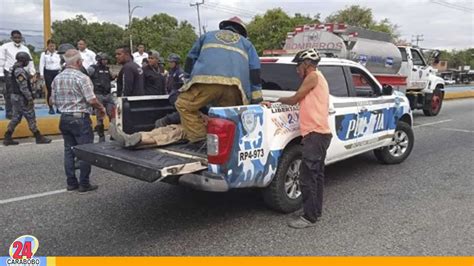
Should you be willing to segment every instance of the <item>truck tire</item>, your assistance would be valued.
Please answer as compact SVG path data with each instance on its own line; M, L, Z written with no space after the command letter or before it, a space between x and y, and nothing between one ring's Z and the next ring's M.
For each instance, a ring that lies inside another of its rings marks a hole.
M381 162L385 164L398 164L404 161L408 157L412 150L414 145L414 135L412 127L408 124L402 121L399 121L393 137L392 142L389 146L384 147L374 150L374 154L377 159Z
M301 208L302 202L302 196L299 184L299 168L302 162L301 145L295 144L285 149L280 159L276 173L270 185L263 190L263 195L264 201L270 208L283 213L291 213Z
M434 116L438 115L441 109L442 104L443 100L443 95L440 87L436 87L433 93L429 106L428 105L426 109L423 109L423 113L427 116Z

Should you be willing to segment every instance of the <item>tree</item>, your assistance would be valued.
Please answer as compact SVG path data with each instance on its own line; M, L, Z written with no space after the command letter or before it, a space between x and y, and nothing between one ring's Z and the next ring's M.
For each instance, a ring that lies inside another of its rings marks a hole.
M336 12L326 17L325 21L328 23L344 23L351 26L355 26L365 28L371 30L389 33L396 40L400 35L398 32L398 25L391 23L389 19L385 18L378 22L373 19L372 9L362 7L358 5L352 5Z
M254 45L258 53L260 54L267 49L280 49L282 48L288 32L293 31L296 26L311 23L319 23L319 14L318 14L312 18L308 15L302 15L298 13L293 17L291 17L280 8L268 10L263 16L259 15L255 16L247 26L249 38Z
M197 36L192 25L186 21L179 22L176 18L163 13L159 13L150 17L146 17L142 19L134 18L130 28L132 32L133 39L135 44L143 43L148 50L152 49L156 50L165 57L171 53L179 54L184 59L196 40Z
M474 70L474 48L468 48L470 49L461 50L457 50L447 51L445 50L441 51L441 53L440 60L444 61L448 61L448 67L451 68L457 69L461 66L470 66L472 70L473 68Z
M115 62L114 54L116 48L124 43L124 35L125 31L119 26L115 24L106 22L100 23L95 22L90 24L82 15L78 15L74 18L61 21L55 21L52 25L53 33L52 38L57 44L68 43L75 45L79 39L86 39L88 46L88 48L96 52L105 52L109 54L112 63Z

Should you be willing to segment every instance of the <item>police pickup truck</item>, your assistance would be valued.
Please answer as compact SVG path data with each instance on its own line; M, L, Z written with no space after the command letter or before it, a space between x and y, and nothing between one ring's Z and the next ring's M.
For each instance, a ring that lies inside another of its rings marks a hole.
M280 212L292 212L300 207L302 199L299 183L299 167L301 163L301 154L298 106L291 106L274 103L269 107L254 105L219 108L211 108L209 114L207 144L198 144L180 143L163 147L133 150L123 148L112 142L98 143L76 146L75 153L79 158L99 167L148 182L160 181L189 186L200 190L220 192L241 188L261 188L267 205ZM412 128L412 115L408 100L403 93L394 90L389 86L383 86L360 64L342 59L322 58L319 68L327 79L330 90L330 106L329 117L333 138L327 153L326 163L330 164L369 151L373 150L377 159L386 164L395 164L403 162L410 155L414 142L414 136ZM118 99L117 114L117 122L124 132L129 133L152 129L155 120L174 110L167 100L167 96L127 97ZM290 57L261 57L264 95L265 100L274 101L279 97L292 95L298 87L300 82Z

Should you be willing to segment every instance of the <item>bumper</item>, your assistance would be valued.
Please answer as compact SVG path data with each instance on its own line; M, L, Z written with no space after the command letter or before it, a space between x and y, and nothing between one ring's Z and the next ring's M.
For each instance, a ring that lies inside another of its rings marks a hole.
M185 174L180 177L179 182L181 184L198 190L214 192L225 192L229 190L229 186L227 182L223 176L210 173L205 171L198 174Z

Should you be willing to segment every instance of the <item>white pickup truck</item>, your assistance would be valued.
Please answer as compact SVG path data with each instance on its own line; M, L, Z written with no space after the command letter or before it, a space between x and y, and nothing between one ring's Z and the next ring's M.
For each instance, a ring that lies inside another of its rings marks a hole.
M77 146L74 151L78 157L95 165L118 173L149 182L159 181L190 186L200 190L220 192L241 188L261 188L267 205L280 212L291 212L300 208L302 199L299 184L299 168L301 161L301 154L298 106L290 106L274 103L270 108L259 105L254 105L218 108L211 108L209 114L207 144L176 144L158 148L131 150L123 148L112 142L89 144ZM330 112L329 117L333 138L328 150L326 163L330 164L369 151L373 150L377 159L384 163L394 164L403 162L410 155L414 142L414 136L412 128L412 115L409 102L402 92L395 91L389 86L383 86L360 64L345 59L322 58L319 68L327 79L330 89ZM167 101L166 96L119 98L117 118L122 129L128 133L152 129L156 119L174 110ZM283 96L293 95L300 82L290 57L263 57L261 61L264 98L271 101Z

